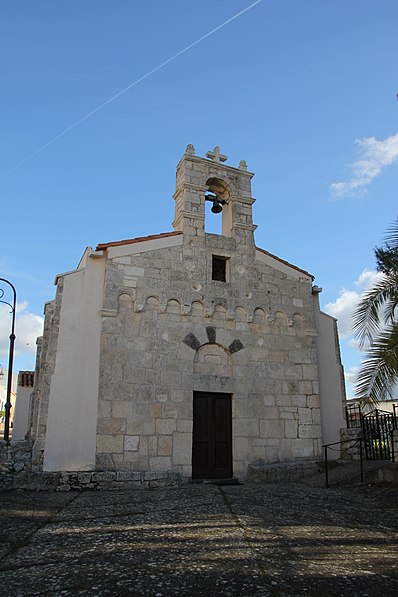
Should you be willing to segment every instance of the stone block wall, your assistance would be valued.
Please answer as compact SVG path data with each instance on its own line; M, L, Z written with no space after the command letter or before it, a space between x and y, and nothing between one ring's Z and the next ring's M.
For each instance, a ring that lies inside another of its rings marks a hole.
M8 442L0 441L0 473L19 473L23 471L27 472L31 472L32 442L29 440L23 440L21 441L15 441L7 445Z
M309 277L291 277L258 261L240 271L231 263L231 278L228 284L211 280L209 260L223 238L206 234L200 258L191 255L188 268L183 246L128 254L109 259L106 280L106 303L119 306L103 318L101 345L96 468L100 470L173 470L185 477L191 476L193 399L193 391L232 393L233 455L234 475L245 476L248 464L259 459L267 462L318 457L320 450L320 410L311 282ZM232 238L222 244L233 256L234 242Z
M341 428L341 458L344 460L360 460L361 441L363 437L363 432L362 428ZM362 442L363 457L365 448L363 441ZM338 448L338 446L333 446L334 448Z

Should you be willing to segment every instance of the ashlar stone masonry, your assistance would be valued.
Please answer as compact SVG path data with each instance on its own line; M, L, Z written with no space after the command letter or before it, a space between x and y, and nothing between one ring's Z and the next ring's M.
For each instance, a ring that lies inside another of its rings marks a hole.
M319 458L322 442L338 440L342 420L343 382L335 321L320 311L318 300L319 289L313 286L312 275L255 246L250 173L242 160L237 168L225 164L227 158L216 148L202 159L190 144L177 167L174 232L97 245L95 252L88 247L77 269L58 276L56 301L47 305L44 337L40 341L31 419L34 470L56 471L169 471L188 478L246 477L248 466L259 461L267 463ZM205 232L205 201L221 204L222 212L211 216L222 218L222 235Z

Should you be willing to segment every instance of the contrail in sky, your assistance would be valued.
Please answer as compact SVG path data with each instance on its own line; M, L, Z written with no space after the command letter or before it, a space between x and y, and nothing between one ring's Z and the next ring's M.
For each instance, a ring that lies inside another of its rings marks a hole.
M92 116L111 103L119 97L158 71L192 48L224 27L263 1L257 0L228 19L176 53L160 64L112 96L89 112L36 150L15 165L1 176L3 178L40 153L55 142Z

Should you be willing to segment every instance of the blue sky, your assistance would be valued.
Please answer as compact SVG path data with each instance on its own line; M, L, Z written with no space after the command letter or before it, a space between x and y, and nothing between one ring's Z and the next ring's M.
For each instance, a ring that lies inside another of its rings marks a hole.
M320 297L322 308L339 317L343 363L349 377L362 358L349 335L349 313L366 285L374 279L374 246L382 243L385 231L397 216L398 158L397 0L263 0L139 1L82 0L3 0L0 7L1 92L0 97L0 192L1 200L0 275L16 285L18 297L16 369L34 369L34 337L40 330L44 302L54 297L54 275L75 268L87 245L173 230L175 167L190 142L201 156L218 144L229 157L227 164L236 165L244 158L253 173L254 217L257 245L312 273L323 291ZM0 310L0 363L6 368L10 317L4 309Z

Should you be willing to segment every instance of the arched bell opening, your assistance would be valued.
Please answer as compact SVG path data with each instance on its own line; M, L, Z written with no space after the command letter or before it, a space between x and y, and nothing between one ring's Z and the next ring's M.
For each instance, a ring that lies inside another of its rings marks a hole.
M231 208L229 201L232 194L229 184L219 178L211 177L206 182L207 190L205 194L205 228L206 232L227 236L231 236L232 222Z

